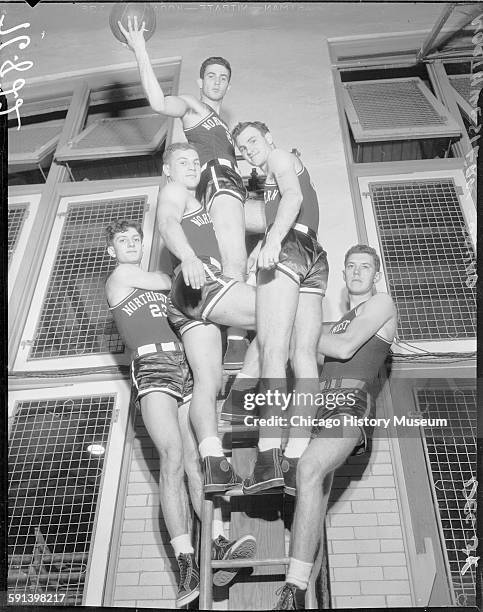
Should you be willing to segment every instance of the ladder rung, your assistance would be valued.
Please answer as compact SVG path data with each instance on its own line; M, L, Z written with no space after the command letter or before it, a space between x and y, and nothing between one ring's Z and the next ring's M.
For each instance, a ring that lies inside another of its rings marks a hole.
M241 433L254 432L258 432L259 428L258 426L252 426L241 424L219 423L218 428L218 433Z
M230 491L222 492L216 493L218 492L211 493L210 495L223 498L225 501L229 501L231 497L243 497L247 498L252 497L257 497L265 495L283 495L283 487L281 486L279 487L275 487L261 491L257 493L244 493L241 488L235 488Z
M283 558L259 559L214 560L210 562L213 569L226 568L251 567L259 566L282 565L289 565L289 558L285 557Z

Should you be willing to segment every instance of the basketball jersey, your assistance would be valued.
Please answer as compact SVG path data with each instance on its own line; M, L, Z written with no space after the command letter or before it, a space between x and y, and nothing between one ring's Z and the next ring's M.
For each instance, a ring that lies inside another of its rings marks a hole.
M301 170L297 173L303 198L298 216L295 221L308 227L317 233L319 221L319 208L318 199L307 169L303 166ZM281 195L278 186L275 182L271 182L267 179L264 188L264 198L267 227L273 223L276 217L281 198Z
M236 155L233 140L227 126L214 110L210 109L209 114L193 127L183 129L189 143L195 146L199 154L200 162L201 166L210 161L217 158L225 159L232 162L236 168Z
M155 343L179 341L169 324L167 317L167 298L170 290L155 291L136 288L118 304L110 308L119 333L130 350L134 350L140 346Z
M184 214L181 221L181 226L190 245L198 258L213 258L220 262L221 260L217 239L211 218L204 207L200 206L199 208L192 212ZM179 266L180 261L173 254L173 267Z
M366 381L370 383L376 378L379 370L383 364L390 349L391 343L380 337L376 333L363 344L350 359L343 361L330 357L326 357L324 362L322 374L322 379L326 379L349 378ZM344 315L341 319L332 326L330 334L343 334L351 322L357 315L357 306Z

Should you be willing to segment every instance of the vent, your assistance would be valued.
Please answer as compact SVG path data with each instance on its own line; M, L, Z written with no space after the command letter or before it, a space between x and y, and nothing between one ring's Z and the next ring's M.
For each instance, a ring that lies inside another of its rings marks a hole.
M8 591L17 594L49 594L51 602L67 605L81 605L82 601L101 480L108 449L108 440L115 396L92 396L70 399L55 399L17 402L9 445L9 516L8 539Z
M157 114L151 114L136 117L104 118L95 121L85 129L66 146L60 147L56 155L56 159L61 161L111 158L113 156L126 156L147 155L156 152L162 145L166 137L168 124L167 119Z
M449 75L448 77L451 84L454 89L455 96L457 104L467 117L469 119L476 125L477 118L476 105L478 97L477 95L478 87L473 88L473 100L471 100L472 96L471 78L471 74L462 74L460 75Z
M474 565L465 566L468 557L478 554L474 550L468 554L462 551L475 546L476 530L476 519L472 521L470 515L476 515L475 509L471 510L467 498L471 498L472 487L471 480L476 477L476 390L471 388L449 389L436 389L427 388L415 390L418 410L425 418L434 418L447 419L448 427L424 427L428 463L432 477L436 502L439 512L453 587L456 595L457 605L470 608L476 605L475 591L476 579L476 569ZM475 489L472 494L476 503Z
M107 306L104 291L105 280L114 266L114 260L107 254L104 233L105 227L115 219L124 218L135 220L142 224L146 200L145 196L69 204L56 256L43 303L41 314L28 359L32 360L68 356L124 352L124 347Z
M41 162L55 150L62 128L62 124L48 125L43 124L39 125L25 125L19 130L12 128L8 130L8 162L9 166L28 166L41 164Z
M388 286L399 312L399 337L405 341L474 338L476 334L476 290L468 280L468 269L475 264L475 255L466 229L454 180L449 179L369 183L370 191Z
M10 266L11 259L15 251L22 229L25 220L28 214L29 203L20 203L18 204L9 204L8 209L8 263Z
M433 95L420 78L402 78L398 79L359 81L344 83L344 92L346 113L356 142L416 139L435 137L453 137L461 135L461 129L445 108Z

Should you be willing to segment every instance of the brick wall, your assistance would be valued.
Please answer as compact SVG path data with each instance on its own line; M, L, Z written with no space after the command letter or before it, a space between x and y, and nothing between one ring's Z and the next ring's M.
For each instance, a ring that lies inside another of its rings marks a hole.
M334 608L360 607L365 608L411 606L411 599L407 557L405 551L396 487L388 440L379 438L373 440L373 448L369 460L366 456L352 457L337 471L332 490L327 520L327 532L332 602Z
M158 490L159 463L156 451L138 413L135 426L136 433L133 443L127 490L123 516L112 606L122 606L151 608L175 608L177 568L166 527L160 513Z

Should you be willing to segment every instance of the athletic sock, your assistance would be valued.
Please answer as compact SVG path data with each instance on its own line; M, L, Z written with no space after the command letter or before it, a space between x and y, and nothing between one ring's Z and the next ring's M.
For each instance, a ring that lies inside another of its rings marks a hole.
M301 561L292 557L290 557L288 570L286 576L286 582L293 584L297 587L304 590L307 589L311 571L314 564Z
M280 448L281 442L281 438L268 438L264 437L259 439L258 446L258 450L261 452L276 448Z
M225 533L223 523L223 521L218 519L213 519L212 524L212 536L213 540L216 540L220 535L224 537L225 537Z
M192 545L190 536L186 533L187 534L182 534L171 539L170 543L173 548L176 558L181 554L185 554L194 553L194 549Z
M208 456L223 457L224 454L221 442L218 436L205 437L200 443L198 447L201 458L203 459Z
M309 438L290 437L284 451L285 457L290 458L300 458L306 449L309 444L310 440Z

